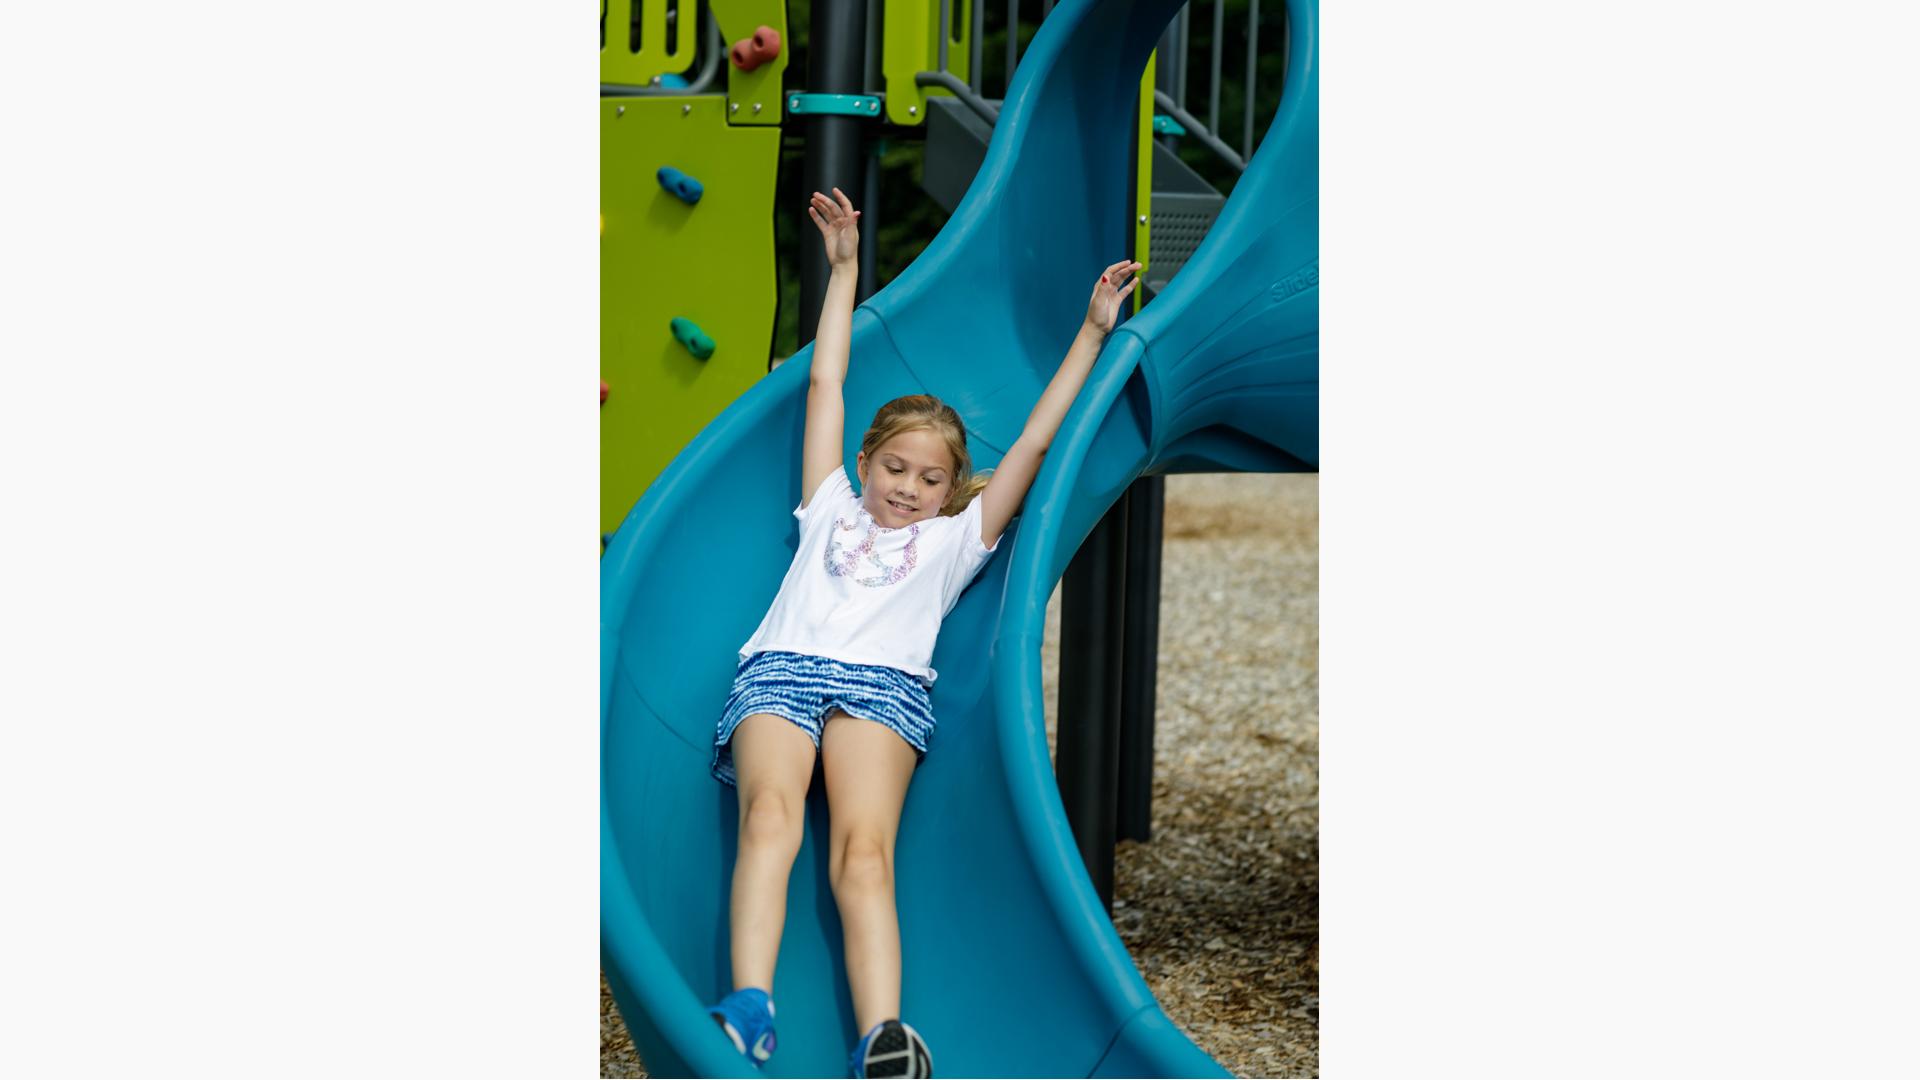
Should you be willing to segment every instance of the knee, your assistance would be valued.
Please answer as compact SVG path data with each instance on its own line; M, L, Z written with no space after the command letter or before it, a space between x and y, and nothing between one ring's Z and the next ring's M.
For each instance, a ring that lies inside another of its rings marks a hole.
M797 851L802 839L803 818L793 800L783 793L772 791L762 791L754 794L743 811L740 836L742 846Z
M890 887L892 880L891 853L878 837L858 835L851 835L843 842L836 865L829 869L834 893L882 891Z

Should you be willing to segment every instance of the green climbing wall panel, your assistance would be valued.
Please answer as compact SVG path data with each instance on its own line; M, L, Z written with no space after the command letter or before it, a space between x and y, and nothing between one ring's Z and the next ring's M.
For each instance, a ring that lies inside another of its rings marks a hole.
M610 533L665 466L714 416L767 373L777 297L772 211L779 150L779 127L729 125L725 98L715 96L602 98L601 102L601 374L610 391L601 409L601 533ZM655 176L661 165L675 167L704 185L698 203L690 206L661 187ZM676 316L690 320L716 342L712 357L700 361L674 337L669 325Z
M782 42L778 57L750 71L742 71L724 58L730 122L739 125L778 125L782 119L782 90L784 74L788 66L792 39L787 25L784 0L710 0L712 10L727 46L752 35L758 26L766 25L780 33Z
M676 24L684 18L685 26L668 26L666 0L601 0L602 46L599 77L602 83L644 86L656 75L685 72L692 62L695 51L693 5L690 1L676 12ZM638 39L636 48L634 21L638 7Z

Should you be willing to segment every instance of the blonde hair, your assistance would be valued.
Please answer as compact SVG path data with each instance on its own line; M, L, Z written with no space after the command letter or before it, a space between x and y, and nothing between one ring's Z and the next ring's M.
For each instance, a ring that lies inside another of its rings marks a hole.
M963 511L988 484L990 471L979 474L973 473L962 420L953 408L932 395L918 394L897 398L881 406L861 441L861 450L870 460L881 446L898 435L915 430L932 430L945 442L954 462L952 490L940 511L940 516L952 516Z

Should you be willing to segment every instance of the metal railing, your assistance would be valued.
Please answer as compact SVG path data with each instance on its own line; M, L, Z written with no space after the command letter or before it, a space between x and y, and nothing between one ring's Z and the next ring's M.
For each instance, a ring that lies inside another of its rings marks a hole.
M1171 94L1164 87L1156 88L1155 104L1187 129L1190 134L1237 170L1243 171L1253 152L1259 81L1258 76L1260 0L1249 0L1245 32L1246 48L1241 146L1236 150L1228 145L1220 129L1220 103L1224 72L1225 0L1213 0L1208 69L1208 120L1202 124L1186 109L1191 37L1190 20L1193 3L1184 7L1161 41L1162 63L1167 66L1168 77L1159 81L1172 87ZM1282 14L1284 56L1285 20Z
M948 60L950 29L952 25L951 0L940 0L938 70L917 72L913 81L919 86L937 86L949 91L964 104L990 124L997 122L999 108L981 95L983 29L985 0L973 0L970 49L970 85L950 73ZM1010 15L1017 0L1009 0Z
M1260 23L1260 0L1251 0L1247 16L1243 129L1240 149L1230 146L1219 134L1220 101L1224 70L1225 0L1212 0L1212 27L1208 73L1208 119L1204 123L1187 110L1187 92L1191 12L1198 0L1185 4L1162 38L1160 62L1170 68L1173 93L1155 89L1155 107L1178 121L1190 135L1237 171L1244 171L1255 146L1255 107L1258 100L1258 39ZM938 85L953 91L968 106L991 123L999 110L981 94L981 52L983 40L983 5L976 3L973 28L971 86L965 87L947 71L946 42L942 35L939 71L919 73L915 81L920 85ZM1002 98L1010 86L1019 61L1019 0L1007 0L1006 78ZM948 25L950 0L942 0L942 25ZM1053 0L1041 0L1042 19L1052 11ZM1283 17L1283 56L1287 43Z

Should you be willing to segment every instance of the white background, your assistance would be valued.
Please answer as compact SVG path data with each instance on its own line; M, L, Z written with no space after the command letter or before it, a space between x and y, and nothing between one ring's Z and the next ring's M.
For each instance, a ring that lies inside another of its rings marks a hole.
M0 923L0 1072L594 1076L597 1054L597 162L592 29L565 5L13 5L0 32L0 781L6 914ZM1889 5L1340 5L1323 12L1323 1068L1325 1076L1870 1073L1910 1064L1915 995L1916 491L1916 26Z

